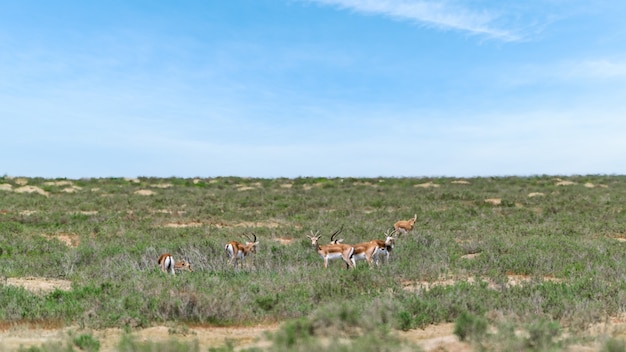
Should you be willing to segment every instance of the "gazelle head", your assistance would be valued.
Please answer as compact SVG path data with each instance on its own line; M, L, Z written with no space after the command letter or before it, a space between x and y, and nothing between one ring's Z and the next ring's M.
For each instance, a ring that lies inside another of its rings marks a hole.
M187 258L189 257L185 257L183 260L176 262L174 269L184 270L188 271L193 272L193 270L189 259Z
M312 230L310 231L311 235L306 235L311 241L311 245L315 247L319 245L319 239L323 236L319 234L319 231L315 232L314 234ZM338 244L342 243L345 239L336 239L335 236L337 236L343 229L343 224L340 229L334 232L331 236L330 240L330 244Z
M393 247L395 244L395 242L398 237L394 237L394 235L399 234L395 229L391 229L385 232L385 242L386 246L390 247L394 248Z
M257 247L259 243L255 234L253 233L252 232L253 238L251 238L248 234L244 233L243 235L245 236L248 241L246 241L245 246L251 254L252 253L256 253L257 249Z
M311 245L315 248L319 247L319 239L323 236L319 234L319 231L315 232L314 234L312 230L310 231L311 235L307 235L305 236L311 240Z

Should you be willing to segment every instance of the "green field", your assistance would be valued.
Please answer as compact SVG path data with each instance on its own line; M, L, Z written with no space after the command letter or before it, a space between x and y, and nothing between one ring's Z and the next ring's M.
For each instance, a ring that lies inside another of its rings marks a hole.
M0 177L0 319L5 325L28 323L80 326L91 329L123 326L131 330L162 324L225 326L282 323L281 327L271 338L273 351L308 350L324 345L326 350L394 351L413 348L395 337L394 332L454 321L456 335L479 350L562 350L573 344L595 343L610 351L625 350L619 333L589 334L589 327L626 313L626 176L589 175L557 178L550 176L479 178L322 178L262 179L229 177L205 179L157 178L142 177L132 180L117 178L66 180ZM371 268L361 260L355 270L346 270L341 261L333 261L327 270L305 235L319 230L327 244L331 233L343 226L345 244L383 238L395 221L418 216L414 231L399 238L388 263ZM243 241L242 233L255 233L260 242L258 251L238 271L229 266L223 247L230 240ZM69 280L71 288L38 293L7 283L8 278L32 277ZM159 270L155 261L163 252L190 259L195 271L166 275ZM160 350L188 350L189 346L167 346ZM129 350L141 350L128 341L120 343ZM98 343L86 335L86 349ZM213 350L228 351L234 348L227 345Z

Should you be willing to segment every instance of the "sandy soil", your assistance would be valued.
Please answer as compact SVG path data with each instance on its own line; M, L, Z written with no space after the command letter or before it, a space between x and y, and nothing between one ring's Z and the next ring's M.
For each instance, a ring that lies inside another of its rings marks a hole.
M270 346L270 342L265 339L266 333L276 331L280 324L241 327L181 326L157 326L134 331L131 334L136 341L145 342L164 342L173 339L183 342L197 342L201 351L206 351L210 347L222 347L228 342L234 346L236 350L254 347L262 348ZM124 335L123 329L113 328L98 330L82 330L77 326L61 327L52 322L45 326L28 324L9 324L0 322L0 351L13 351L23 348L36 347L52 343L67 343L72 337L89 334L99 341L103 352L114 351ZM425 351L458 351L463 352L472 351L471 344L459 341L453 332L454 323L446 324L432 325L422 329L395 332L399 338L419 346ZM56 289L69 290L72 286L70 281L48 278L24 277L22 278L7 278L4 284L19 286L36 293L45 293ZM608 318L604 323L593 325L588 332L591 336L603 336L626 337L626 313L624 316ZM427 290L434 286L452 284L454 279L444 279L433 282L403 282L405 289L412 291ZM506 285L524 285L530 278L525 276L510 274ZM594 351L602 346L596 344L589 346L569 346L568 351ZM558 279L547 277L543 281L553 281ZM468 283L473 283L475 278L467 278ZM494 289L498 289L497 285L490 283Z
M190 342L197 341L200 351L206 351L210 347L222 347L228 342L232 343L236 350L254 347L260 348L269 347L271 343L265 339L266 332L273 332L278 329L279 325L263 325L250 327L191 327L182 333L177 329L173 329L166 326L158 326L135 331L131 333L136 342L165 342L172 339L182 342ZM71 338L85 334L90 334L100 342L100 352L115 351L123 335L123 329L113 328L101 330L82 330L76 326L52 329L20 325L6 328L0 332L0 351L14 351L21 348L38 347L44 344L59 343L67 343ZM396 332L401 339L418 345L425 351L471 351L470 345L459 341L453 333L453 323L430 326L424 329L417 329L404 332Z
M132 336L138 341L166 342L170 339L175 339L182 342L190 342L197 340L200 350L205 351L210 347L220 347L230 342L238 349L254 347L267 347L270 343L264 339L265 333L275 331L279 328L279 324L247 327L215 327L197 326L188 328L159 326L143 329L132 332ZM115 328L99 330L82 330L77 326L62 327L44 326L0 324L0 351L14 351L21 348L38 347L44 344L67 342L73 336L78 336L82 334L90 334L101 343L101 352L114 351L123 336L123 329ZM397 333L400 338L419 345L426 351L470 351L469 345L459 342L457 338L453 333L453 324L432 325L424 329L418 329ZM40 277L23 277L21 278L7 278L5 284L23 287L28 290L40 294L50 292L56 289L67 290L71 289L71 281Z

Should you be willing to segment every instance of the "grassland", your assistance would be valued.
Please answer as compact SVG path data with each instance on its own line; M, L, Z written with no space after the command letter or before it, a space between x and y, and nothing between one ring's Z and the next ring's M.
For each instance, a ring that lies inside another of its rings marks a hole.
M590 326L623 316L626 306L626 176L589 175L557 178L552 176L451 179L447 178L334 178L258 179L226 177L205 179L157 178L142 177L132 180L112 178L74 180L0 177L0 276L4 278L0 288L0 320L5 326L28 323L75 325L91 329L123 326L130 330L171 323L181 326L232 326L281 323L281 327L271 338L270 350L307 350L322 345L328 350L394 351L413 348L396 338L393 332L448 322L455 322L455 334L479 350L557 350L592 342L606 350L625 350L619 332L607 331L600 335L588 334ZM396 221L414 216L418 214L414 232L400 237L388 263L372 269L360 261L355 270L346 271L340 262L332 262L327 271L305 236L312 230L328 235L343 225L345 242L354 243L381 237ZM222 247L228 240L240 239L243 232L255 233L260 240L259 251L238 271L229 266ZM7 283L8 278L33 277L68 280L70 287L38 293ZM163 252L190 259L195 271L170 277L157 270L156 259ZM95 351L97 343L87 336L80 343ZM132 350L133 342L121 341L120 350ZM185 350L191 347L166 346L161 350ZM342 342L335 350L327 341ZM213 350L233 350L228 345Z

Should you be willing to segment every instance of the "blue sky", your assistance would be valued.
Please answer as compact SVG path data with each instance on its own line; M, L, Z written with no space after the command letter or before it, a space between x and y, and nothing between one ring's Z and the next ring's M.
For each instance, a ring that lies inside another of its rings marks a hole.
M226 176L265 177L405 177L439 176L460 177L520 175L626 174L626 1L531 0L525 1L452 0L440 1L379 0L119 1L0 1L0 149L0 174L50 178L112 177L203 177Z

